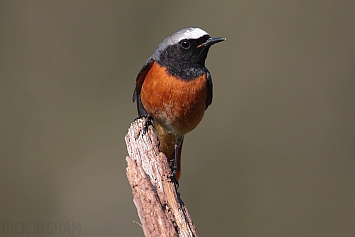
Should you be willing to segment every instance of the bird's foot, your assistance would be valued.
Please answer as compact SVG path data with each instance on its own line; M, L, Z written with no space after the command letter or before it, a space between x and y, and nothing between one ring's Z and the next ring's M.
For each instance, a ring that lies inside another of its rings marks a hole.
M146 120L143 126L142 131L143 135L147 133L149 126L150 125L152 125L154 128L154 121L152 116L150 115L141 115L137 116L134 120L135 123L138 119L145 118L146 118Z
M176 190L179 188L179 182L176 175L176 169L174 168L172 168L172 176L170 177L172 182L174 183Z
M171 180L174 184L177 190L179 187L179 182L177 176L177 167L174 160L170 160L170 168L172 172L172 175L170 177Z
M146 120L142 130L143 134L143 135L147 133L149 126L150 125L154 127L154 121L152 116L148 115L146 116Z

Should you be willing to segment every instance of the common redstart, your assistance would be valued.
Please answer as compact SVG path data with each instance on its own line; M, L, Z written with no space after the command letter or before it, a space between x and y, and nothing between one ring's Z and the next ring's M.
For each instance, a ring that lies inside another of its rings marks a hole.
M137 108L139 116L143 116L148 117L148 120L152 119L158 133L158 137L160 144L160 149L166 156L169 159L178 180L180 178L181 170L181 153L184 136L198 125L202 118L205 111L212 102L212 81L211 74L205 66L205 61L210 47L214 44L225 40L225 38L213 38L206 32L200 28L188 27L180 30L163 40L153 54L142 67L136 79L136 85L133 96L133 102L137 101Z

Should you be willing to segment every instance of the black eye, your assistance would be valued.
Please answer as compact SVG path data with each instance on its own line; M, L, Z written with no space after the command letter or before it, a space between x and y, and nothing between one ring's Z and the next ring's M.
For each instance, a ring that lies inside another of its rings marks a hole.
M187 40L182 40L180 43L183 48L188 49L190 46L190 42Z

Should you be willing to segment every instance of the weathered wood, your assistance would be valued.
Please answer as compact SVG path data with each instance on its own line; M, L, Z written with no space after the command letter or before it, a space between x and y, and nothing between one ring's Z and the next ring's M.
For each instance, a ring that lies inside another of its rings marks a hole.
M173 236L186 237L197 236L195 228L187 209L182 201L176 188L177 187L167 160L164 154L159 151L159 143L154 128L149 125L147 133L143 134L142 129L146 121L146 118L140 118L131 124L125 139L129 156L126 158L128 166L127 169L127 177L132 189L133 199L135 205L142 225L143 231L146 237L152 237Z

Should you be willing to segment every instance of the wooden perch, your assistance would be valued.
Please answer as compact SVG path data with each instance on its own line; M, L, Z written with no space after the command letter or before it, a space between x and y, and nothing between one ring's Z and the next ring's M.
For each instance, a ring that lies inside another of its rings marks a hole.
M193 236L197 237L196 231L191 218L186 207L180 198L176 188L177 186L173 177L168 161L164 154L159 151L159 143L154 128L149 125L147 133L143 134L142 129L146 121L144 117L133 122L130 127L125 139L129 156L125 157L128 164L127 171L127 177L132 189L134 203L136 207L142 226L145 237L177 236L182 237L189 237Z

